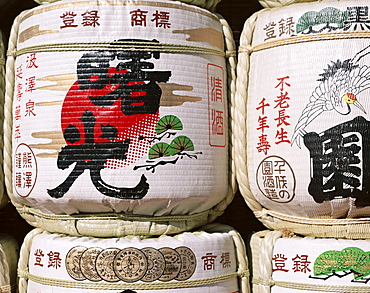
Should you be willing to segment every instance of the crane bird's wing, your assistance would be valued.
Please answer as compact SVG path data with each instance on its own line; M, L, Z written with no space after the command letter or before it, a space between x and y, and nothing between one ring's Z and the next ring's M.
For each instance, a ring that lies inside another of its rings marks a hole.
M315 90L310 97L309 102L304 109L297 123L291 140L291 144L294 144L295 141L299 148L300 147L302 138L306 132L305 130L306 126L314 120L320 114L325 111L332 110L333 108L330 101L330 95L332 94L330 89L331 85L331 78L328 79L324 81L318 86L317 86Z
M366 65L364 65L360 67L357 67L350 72L348 78L349 78L348 83L348 92L353 94L356 96L363 91L369 89L370 87L370 67Z

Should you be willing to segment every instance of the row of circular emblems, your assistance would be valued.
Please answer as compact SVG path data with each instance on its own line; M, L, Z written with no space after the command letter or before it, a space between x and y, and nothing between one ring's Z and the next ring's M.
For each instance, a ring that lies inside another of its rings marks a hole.
M196 257L194 253L190 248L182 246L174 249L167 247L157 249L149 247L139 249L131 247L122 249L116 248L112 248L104 249L96 247L88 248L81 246L76 246L67 253L66 260L66 269L69 275L74 279L79 281L88 280L96 282L100 281L117 282L121 280L125 282L135 282L140 280L146 282L151 282L156 280L165 281L177 280L180 281L185 280L191 277L195 271L196 267Z

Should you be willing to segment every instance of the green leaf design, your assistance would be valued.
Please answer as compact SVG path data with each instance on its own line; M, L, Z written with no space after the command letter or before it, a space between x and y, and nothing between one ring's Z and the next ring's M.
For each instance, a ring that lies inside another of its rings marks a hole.
M340 260L340 253L341 252L332 250L333 251L327 251L319 255L316 259L314 263L314 274L315 276L326 275L330 274L334 271L336 271L340 270L341 265Z
M163 117L158 121L158 122L155 130L157 135L158 135L166 131L171 129L174 130L181 130L183 129L183 125L180 119L177 117L173 115L167 115Z
M160 142L155 144L149 149L148 156L149 159L154 159L166 156L170 156L171 154L170 149L171 151L170 145L167 143Z
M298 19L296 27L296 32L299 33L300 33L305 30L310 28L316 24L316 18L318 14L317 12L313 11L309 11L305 13Z
M194 146L192 141L189 137L185 136L178 136L171 142L170 146L171 150L171 154L174 155L184 151L194 151Z

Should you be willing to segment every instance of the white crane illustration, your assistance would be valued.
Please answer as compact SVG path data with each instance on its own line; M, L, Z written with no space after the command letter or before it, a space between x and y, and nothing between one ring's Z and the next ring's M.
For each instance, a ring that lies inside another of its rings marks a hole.
M305 128L317 117L322 113L326 111L330 111L334 110L341 115L348 115L351 111L352 105L358 108L366 114L365 110L358 100L358 95L362 92L370 88L370 67L366 65L359 66L359 61L364 57L370 53L370 45L356 54L353 58L342 61L332 62L332 65L328 65L328 69L324 69L324 73L319 75L323 77L318 80L322 82L315 89L310 97L309 102L304 109L295 127L291 142L292 146L295 142L300 148L302 139L306 132Z

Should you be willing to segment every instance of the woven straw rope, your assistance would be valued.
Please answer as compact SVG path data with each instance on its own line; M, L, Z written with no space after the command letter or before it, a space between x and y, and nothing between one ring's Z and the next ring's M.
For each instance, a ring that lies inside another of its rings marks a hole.
M344 219L316 219L312 218L291 216L263 208L256 200L251 191L249 184L247 166L248 166L247 141L247 129L246 120L247 114L248 86L249 76L250 54L271 48L297 43L296 38L291 38L272 42L252 47L252 41L255 25L260 13L270 10L266 8L252 15L245 23L240 39L240 45L237 72L238 77L236 83L237 88L235 100L237 103L233 109L235 118L234 122L233 133L235 140L235 153L236 175L240 190L247 204L255 214L255 215L266 227L276 230L288 229L298 234L316 237L330 237L355 239L370 238L370 218ZM369 38L369 33L335 33L308 37L299 37L297 41L302 42L320 41L334 39Z
M4 120L4 111L3 109L5 93L5 55L5 48L1 32L0 35L0 121L1 125L3 124ZM0 168L0 207L5 205L8 201L8 199L5 193L5 188L4 190L5 185L4 178L4 173L2 168ZM3 135L4 133L2 128L0 126L0 149L2 149L4 145L3 139ZM3 163L3 154L4 153L0 152L0 163Z
M195 287L205 286L219 283L233 279L238 277L240 281L240 293L250 293L249 282L249 277L248 264L246 256L246 251L244 243L240 234L231 228L225 225L211 224L204 227L204 231L208 233L228 233L233 239L235 247L238 266L237 272L208 278L182 281L156 282L148 283L115 283L115 284L104 282L100 283L92 282L83 282L60 280L31 275L28 271L28 266L31 246L35 236L44 233L50 234L40 229L33 229L25 238L20 251L20 260L18 263L19 293L23 293L27 292L27 286L28 280L48 286L68 288L79 288L101 290L121 290L125 289L142 290L158 290ZM199 231L194 233L199 235Z
M17 40L20 21L27 11L23 11L14 21L9 38L8 52L11 52L7 58L6 67L6 87L4 111L5 111L4 134L4 161L5 183L11 201L23 218L31 225L35 227L41 227L51 232L63 233L75 236L83 235L101 237L118 237L124 235L154 235L179 233L194 227L198 227L211 222L221 215L233 199L237 188L235 177L235 166L231 154L229 165L229 191L225 198L212 209L193 215L187 215L156 217L127 216L123 214L110 213L104 214L86 214L73 216L65 215L56 215L44 213L32 208L17 203L12 192L12 110L15 81L15 57L11 54L17 51ZM231 109L234 104L236 75L236 62L235 45L232 31L226 20L222 16L217 15L222 26L225 42L228 78L228 108L230 109L229 120L232 121L232 113ZM231 153L233 149L233 138L230 131L229 148Z
M182 2L193 5L205 8L209 10L214 12L216 9L217 4L222 0L179 0ZM61 0L33 0L37 3L42 5L44 4L48 4L56 2Z
M10 272L6 254L2 245L0 245L0 293L11 293L12 291L12 286L10 278Z
M273 249L277 240L283 236L283 233L279 231L262 231L252 235L250 243L252 254L253 276L252 282L253 286L253 293L271 293L271 287L275 286L292 289L309 291L328 292L364 293L369 293L369 286L356 286L334 285L329 285L309 284L280 281L276 281L272 279L272 265Z

